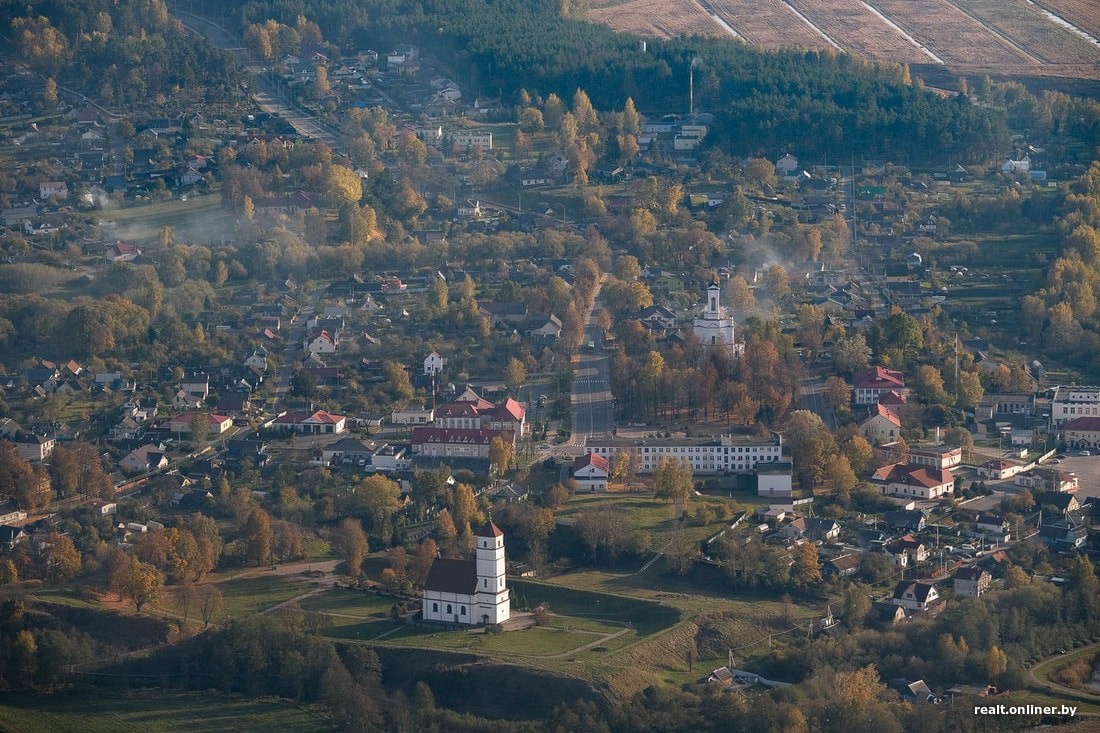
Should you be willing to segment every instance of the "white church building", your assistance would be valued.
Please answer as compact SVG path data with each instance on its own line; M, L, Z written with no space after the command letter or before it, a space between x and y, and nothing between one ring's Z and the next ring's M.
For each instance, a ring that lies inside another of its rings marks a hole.
M738 347L735 338L735 324L733 319L721 305L720 300L720 287L717 281L712 281L707 290L707 300L705 308L694 320L694 334L704 346L727 345L736 351Z
M505 581L505 551L502 531L491 522L475 531L476 547L474 560L435 558L426 581L422 596L423 620L466 625L501 624L510 618L510 597Z

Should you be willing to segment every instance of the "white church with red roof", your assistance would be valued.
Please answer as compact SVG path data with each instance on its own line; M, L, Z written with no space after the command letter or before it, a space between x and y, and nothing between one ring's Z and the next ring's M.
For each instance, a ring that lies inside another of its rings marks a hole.
M463 625L500 624L510 619L510 596L505 580L505 554L503 532L490 521L475 531L476 547L474 560L436 558L429 572L422 595L422 616L424 620Z

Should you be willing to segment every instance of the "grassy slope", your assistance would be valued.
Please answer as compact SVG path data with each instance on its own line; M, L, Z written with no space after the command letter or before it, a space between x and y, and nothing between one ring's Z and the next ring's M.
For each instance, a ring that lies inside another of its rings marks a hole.
M244 698L208 692L180 693L158 690L113 697L52 696L35 694L0 694L0 732L5 733L158 733L162 732L215 733L230 731L237 733L266 733L273 730L291 730L307 733L332 730L319 711L295 705L279 698Z

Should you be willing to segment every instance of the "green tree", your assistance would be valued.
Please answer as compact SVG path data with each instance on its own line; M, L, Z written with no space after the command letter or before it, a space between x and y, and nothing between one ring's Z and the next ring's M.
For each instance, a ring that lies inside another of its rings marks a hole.
M791 414L784 442L791 453L795 469L815 484L823 480L827 458L836 452L835 440L820 417L814 413L806 410L798 410Z

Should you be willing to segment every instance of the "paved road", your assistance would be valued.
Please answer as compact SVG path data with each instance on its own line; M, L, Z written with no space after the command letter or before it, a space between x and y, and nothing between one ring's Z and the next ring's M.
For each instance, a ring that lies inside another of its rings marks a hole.
M316 310L319 301L325 291L325 287L319 287L312 295L309 305L297 314L292 333L288 339L284 355L278 382L275 391L275 400L279 402L284 401L289 392L290 382L293 372L293 367L297 360L300 348L306 336L307 323ZM277 411L279 405L274 405L272 410Z
M330 128L308 112L291 105L280 95L278 90L266 74L260 73L253 76L255 90L252 96L253 100L261 110L278 116L286 120L303 136L314 138L335 146L339 141L339 136ZM250 52L242 46L240 40L223 27L212 21L174 7L171 12L193 33L203 36L213 45L219 49L233 53L243 67L252 67L256 63Z
M1037 673L1039 669L1062 659L1067 655L1058 653L1044 659L1029 669L1028 674L1029 679L1036 687L1069 696L1089 702L1100 703L1100 696L1089 692L1064 686L1053 681L1044 682L1038 678ZM1100 643L1096 643L1071 651L1070 655L1076 655L1080 653L1088 653L1100 647ZM1079 715L1094 715L1094 714L1078 712Z
M825 377L812 376L802 380L801 387L801 409L808 410L819 415L828 427L835 430L837 426L835 411L825 405L822 394L824 387Z
M613 408L613 397L610 387L611 360L604 348L603 332L597 323L597 315L603 307L597 290L594 305L589 314L579 355L574 359L574 376L571 395L572 415L572 445L584 445L589 438L595 436L609 436L614 427Z

